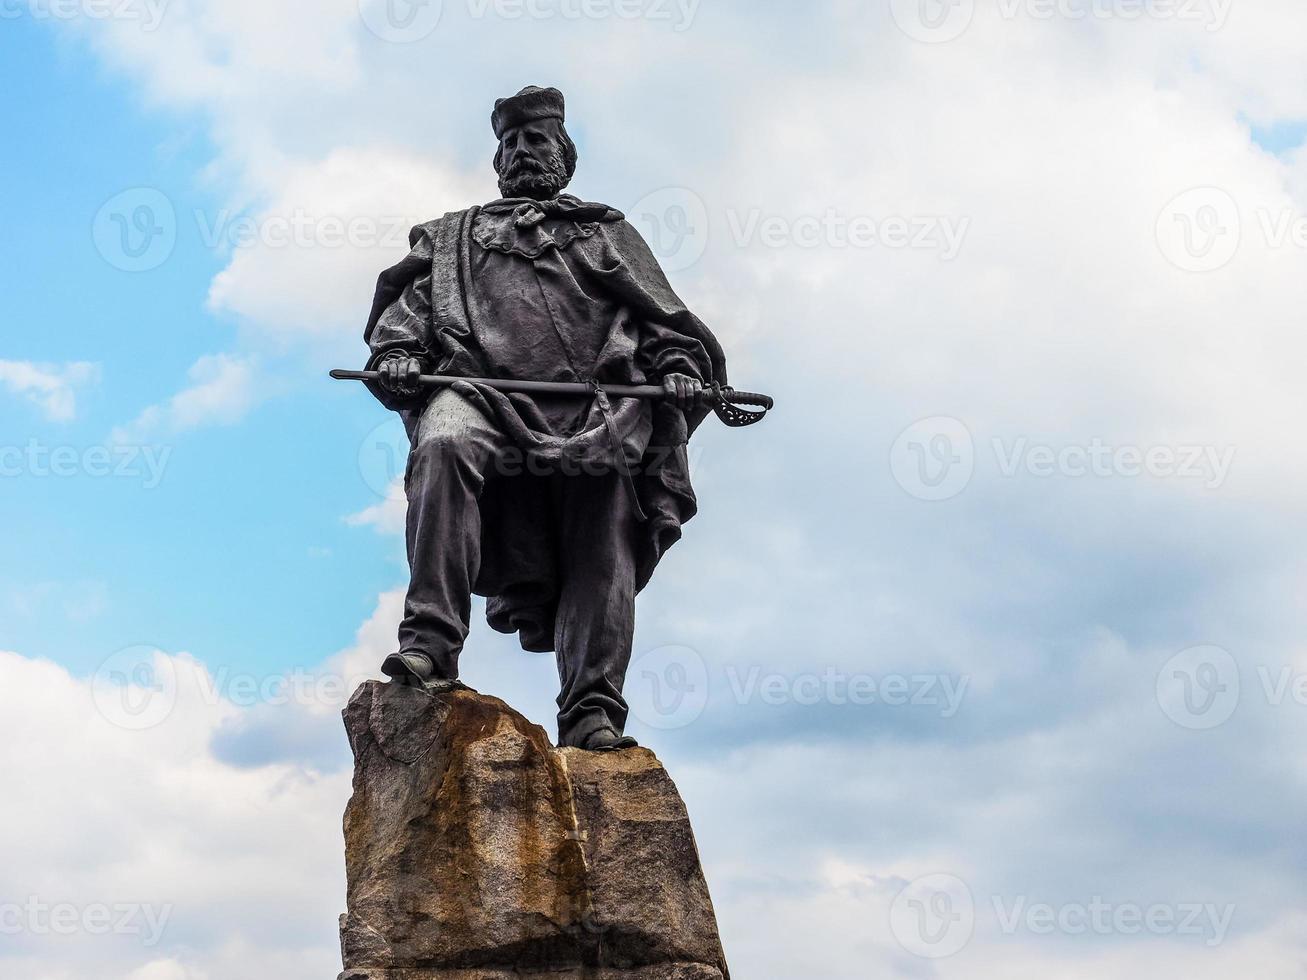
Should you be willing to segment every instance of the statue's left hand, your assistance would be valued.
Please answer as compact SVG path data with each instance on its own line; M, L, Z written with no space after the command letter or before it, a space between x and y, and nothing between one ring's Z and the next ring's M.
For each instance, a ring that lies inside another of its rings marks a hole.
M675 405L685 413L703 405L705 396L705 386L699 379L683 374L674 373L666 376L663 381L664 394L665 400Z

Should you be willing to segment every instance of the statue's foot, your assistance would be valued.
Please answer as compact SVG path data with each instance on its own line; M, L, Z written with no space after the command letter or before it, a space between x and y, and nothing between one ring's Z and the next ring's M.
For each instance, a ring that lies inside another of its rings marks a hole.
M586 737L578 747L587 751L608 752L637 747L639 743L632 737L619 734L611 728L599 728Z
M431 693L442 693L455 690L466 690L467 686L455 678L443 678L436 675L433 662L430 657L425 654L413 652L400 652L391 655L384 661L381 669L394 683L418 688Z

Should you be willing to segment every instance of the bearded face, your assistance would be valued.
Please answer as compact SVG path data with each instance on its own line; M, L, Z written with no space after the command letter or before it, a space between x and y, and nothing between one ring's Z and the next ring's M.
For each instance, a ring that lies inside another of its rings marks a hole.
M498 184L501 195L506 198L525 197L537 200L547 200L556 196L569 183L570 175L561 127L556 119L545 119L527 123L505 132L501 140L496 162L499 177Z

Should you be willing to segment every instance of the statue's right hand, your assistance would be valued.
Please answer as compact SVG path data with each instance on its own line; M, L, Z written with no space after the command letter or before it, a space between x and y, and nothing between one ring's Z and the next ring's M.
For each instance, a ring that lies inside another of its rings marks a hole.
M399 397L410 397L416 395L420 390L419 378L422 373L423 366L420 359L404 355L392 355L381 362L378 368L380 385L386 392Z

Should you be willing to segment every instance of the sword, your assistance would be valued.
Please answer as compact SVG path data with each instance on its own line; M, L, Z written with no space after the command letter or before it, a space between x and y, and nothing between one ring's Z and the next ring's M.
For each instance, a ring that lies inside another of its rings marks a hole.
M483 386L505 393L575 396L592 396L597 388L611 397L662 401L667 395L662 387L650 385L593 384L474 378L436 375L421 375L416 382L420 387L442 387L461 381ZM736 390L727 386L715 384L704 389L705 401L727 426L743 427L759 422L774 405L774 400L768 395ZM368 382L380 382L380 372L343 370L337 369L330 372L332 379ZM752 411L738 406L743 405L755 406L762 411Z

